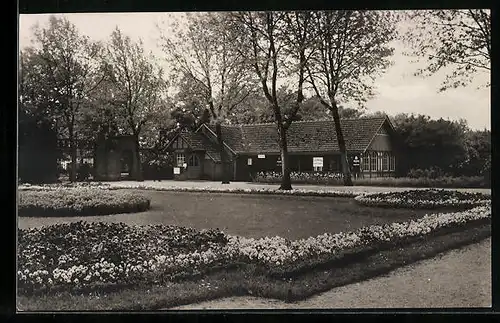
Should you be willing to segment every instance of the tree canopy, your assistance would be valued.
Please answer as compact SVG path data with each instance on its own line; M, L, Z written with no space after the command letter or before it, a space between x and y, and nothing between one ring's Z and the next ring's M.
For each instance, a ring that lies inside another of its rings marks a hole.
M476 9L459 10L454 8L445 10L420 10L410 12L407 16L411 25L403 39L410 49L409 54L420 58L426 61L426 66L417 71L417 75L429 76L441 70L446 70L446 77L439 90L444 91L448 89L466 86L470 84L478 74L485 72L489 73L491 66L491 15L490 10ZM488 80L483 86L490 86Z

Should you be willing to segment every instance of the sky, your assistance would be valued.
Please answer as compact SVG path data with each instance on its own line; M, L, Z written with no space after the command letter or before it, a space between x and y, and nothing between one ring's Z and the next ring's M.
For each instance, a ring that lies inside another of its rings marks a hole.
M433 118L441 118L453 120L465 119L472 129L491 129L490 112L490 88L478 89L476 85L446 91L442 93L438 93L439 86L444 79L444 72L426 78L412 75L422 63L411 63L415 60L402 54L405 46L399 41L395 41L393 45L396 50L392 59L394 63L384 74L376 79L376 95L366 103L367 112L382 111L390 115L401 113L418 113L427 115ZM69 19L78 29L80 33L88 36L94 40L106 41L117 26L125 34L136 40L142 38L146 50L151 52L161 59L164 55L158 45L158 41L160 34L156 24L168 23L179 14L167 13L72 13L70 14L59 14L55 16L63 16ZM43 26L48 23L50 15L46 14L24 14L19 16L19 49L32 45L32 26L38 23ZM490 77L488 72L476 76L476 84L484 84Z

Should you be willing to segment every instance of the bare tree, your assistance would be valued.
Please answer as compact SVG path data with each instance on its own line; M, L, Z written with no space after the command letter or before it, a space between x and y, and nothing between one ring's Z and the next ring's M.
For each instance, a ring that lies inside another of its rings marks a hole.
M78 139L78 120L81 115L83 105L88 99L91 94L101 83L105 76L101 59L103 48L100 43L90 41L88 37L80 35L75 26L68 19L51 16L47 28L34 27L35 43L36 47L30 51L38 56L38 62L31 73L36 73L45 96L50 103L48 112L59 121L58 127L62 127L69 140L71 153L72 170L70 176L71 182L76 180L77 147Z
M172 28L177 38L162 36L162 47L173 67L173 71L184 81L191 82L191 86L183 87L182 91L192 91L191 96L196 97L202 97L210 112L210 120L214 125L223 167L222 180L223 185L229 183L229 173L227 157L225 151L221 125L226 122L233 110L251 94L255 87L255 82L251 76L246 70L241 53L235 47L234 34L228 28L227 15L223 13L204 13L200 14L187 14L187 29L183 29L173 26Z
M161 118L167 110L164 104L166 97L166 83L163 79L163 71L155 62L153 57L145 54L142 41L134 42L129 37L122 34L117 27L112 33L107 52L107 61L112 69L112 97L111 102L117 110L115 115L122 119L129 132L134 136L135 141L136 157L133 168L136 173L136 179L142 180L142 169L140 155L140 148L141 134L147 125L157 118Z
M278 139L281 152L282 168L282 181L279 189L286 190L292 190L290 175L289 158L287 142L287 131L300 108L304 99L303 90L305 79L305 67L310 55L310 48L309 44L312 38L310 33L313 29L311 25L311 12L304 12L242 12L232 15L233 31L238 32L238 47L240 51L246 58L247 65L251 67L259 78L262 90L273 112L278 134ZM296 96L293 108L284 113L284 110L278 99L278 80L294 79L296 76Z
M389 46L390 41L395 38L395 29L394 18L389 12L369 11L327 11L315 12L313 25L317 28L316 36L317 41L315 50L307 65L308 81L322 104L331 112L335 125L336 134L341 155L341 161L344 180L344 185L351 187L352 183L345 142L340 122L339 109L339 102L345 103L351 101L362 103L373 95L373 79L391 64L390 59L394 49Z
M491 15L489 10L480 9L454 10L428 10L412 11L406 16L411 25L403 39L411 49L407 54L427 60L427 66L417 71L417 75L429 76L443 69L448 69L446 77L439 91L465 86L471 83L476 75L481 72L490 72L491 56ZM484 85L489 86L489 81Z

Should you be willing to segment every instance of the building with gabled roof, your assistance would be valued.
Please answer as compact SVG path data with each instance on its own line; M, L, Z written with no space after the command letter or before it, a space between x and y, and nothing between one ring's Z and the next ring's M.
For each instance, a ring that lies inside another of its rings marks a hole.
M250 180L253 174L264 171L281 171L281 160L276 123L225 125L221 127L225 153L233 180ZM367 177L394 176L397 156L394 127L387 116L350 119L340 119L349 160L360 166L360 176ZM341 172L340 154L333 120L320 120L316 121L299 121L293 122L287 132L290 167L292 171L307 172L313 171L324 172ZM195 131L178 133L167 146L167 151L175 154L174 179L201 179L220 180L222 173L221 157L214 126L203 124Z

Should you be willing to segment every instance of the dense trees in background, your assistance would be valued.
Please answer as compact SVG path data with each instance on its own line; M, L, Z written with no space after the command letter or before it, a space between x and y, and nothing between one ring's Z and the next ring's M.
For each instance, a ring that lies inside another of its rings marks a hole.
M454 121L440 119L434 120L424 115L417 115L399 114L392 119L402 145L398 168L399 176L417 176L426 174L415 173L416 170L433 170L432 176L448 175L455 176L468 176L489 175L491 155L491 131L471 131L464 120Z
M51 16L47 27L42 29L39 25L34 27L34 47L26 49L24 54L26 59L25 65L21 67L28 79L38 84L30 83L23 87L20 95L24 95L23 91L35 90L31 86L37 87L38 97L25 96L23 100L35 100L25 104L30 104L36 109L42 109L46 114L47 120L54 120L57 132L68 138L71 152L71 161L74 166L77 161L77 145L79 137L80 121L86 101L104 78L105 74L105 69L100 60L103 49L101 44L91 41L88 37L80 35L75 26L66 19ZM76 168L72 166L72 171L70 175L71 180L76 180ZM39 105L36 101L44 99L44 105Z

